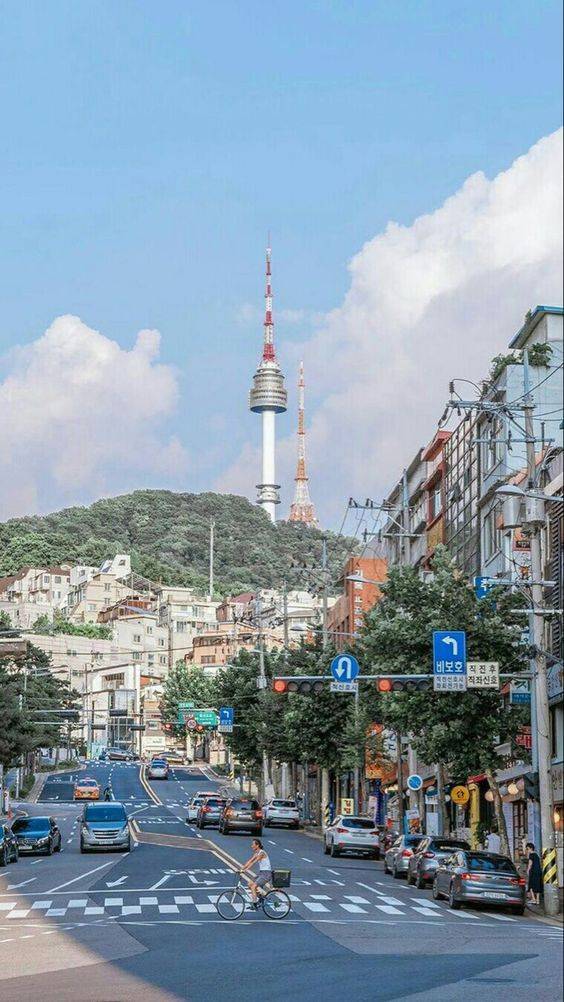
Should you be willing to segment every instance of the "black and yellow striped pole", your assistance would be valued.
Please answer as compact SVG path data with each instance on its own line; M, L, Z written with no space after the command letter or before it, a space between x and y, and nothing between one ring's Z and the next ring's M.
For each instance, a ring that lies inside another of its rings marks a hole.
M331 810L329 804L325 804L323 807L323 826L326 827L330 824L331 820Z
M557 853L556 848L548 848L542 850L542 871L543 883L546 885L553 885L557 884L558 878Z

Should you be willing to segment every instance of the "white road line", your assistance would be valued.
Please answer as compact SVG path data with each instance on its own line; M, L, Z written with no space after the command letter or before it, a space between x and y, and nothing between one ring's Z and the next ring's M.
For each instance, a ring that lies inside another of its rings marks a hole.
M275 841L269 839L267 840L269 844L274 845L276 844Z
M327 868L329 872L336 876L340 876L340 872L338 871L336 871L330 868Z
M83 873L76 877L62 884L49 889L45 893L52 893L70 885L112 864L113 860L109 861Z
M308 862L308 863L312 863L314 862L310 859L306 857L301 857L302 860Z
M440 905L433 901L425 901L424 899L415 897L411 897L411 900L415 902L419 905L423 904L428 908L440 909Z
M86 907L88 903L88 899L70 899L67 905L68 908L82 908Z
M176 904L167 904L163 905L158 905L159 913L168 914L175 914L179 913L179 909Z
M488 918L494 919L498 921L510 922L514 922L517 920L509 916L498 913L488 913Z
M293 850L290 850L285 848L282 850L289 854L294 854Z
M438 919L441 918L441 914L435 910L421 906L412 906L413 910L414 910L421 914L429 917L433 917Z
M387 905L399 905L402 907L406 907L405 903L394 897L380 896L379 901Z
M366 914L366 910L360 907L355 904L349 903L340 903L340 907L344 910L351 913L359 913Z
M345 895L346 899L354 904L369 904L368 900L362 897L355 896L349 895Z
M105 908L113 906L117 906L122 907L123 905L123 898L104 898L104 906Z
M403 915L404 913L399 909L389 905L385 905L375 904L375 907L387 914Z
M169 880L171 875L165 875L165 876L155 883L148 888L150 890L154 890L156 889L165 883Z
M329 910L326 906L318 902L302 902L303 906L306 907L309 911L316 912L328 912Z
M314 896L312 893L311 898L314 900L323 900L328 901L332 899L327 895L319 895L315 894Z

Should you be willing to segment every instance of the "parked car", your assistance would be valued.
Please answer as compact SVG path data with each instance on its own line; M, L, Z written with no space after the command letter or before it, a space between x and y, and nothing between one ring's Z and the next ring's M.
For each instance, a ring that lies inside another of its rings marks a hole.
M6 825L0 824L0 867L5 867L10 862L17 862L19 857L19 850L18 841L16 835L10 827Z
M81 853L98 850L110 849L124 851L131 851L131 837L127 815L123 804L113 801L111 802L85 805L80 820L80 849Z
M210 826L215 826L219 827L221 816L226 803L225 798L221 798L214 795L206 798L203 803L198 809L196 822L196 826L201 829Z
M336 857L348 852L361 853L375 859L380 859L380 843L378 830L371 819L363 816L337 816L333 822L324 831L324 853Z
M454 909L459 909L462 904L485 904L509 907L514 914L523 915L525 910L526 880L520 876L510 857L492 853L472 851L459 851L452 854L441 862L435 873L433 883L433 898L436 900L442 897L448 898L449 906Z
M423 834L409 834L399 836L386 852L384 858L384 871L398 879L407 873L409 859L410 859L417 847L425 837Z
M226 802L220 818L219 827L220 833L227 835L234 831L246 831L257 836L262 835L263 825L263 814L258 801L248 798L231 798Z
M451 857L457 849L467 850L471 848L467 841L454 838L434 836L428 836L421 841L412 855L408 860L407 879L408 884L414 884L420 889L433 882L434 876L438 866L446 859Z
M161 758L157 759L153 759L150 763L147 769L147 775L148 779L161 779L168 780L169 774L169 767L167 761Z
M276 799L272 799L263 806L264 826L277 825L282 825L294 828L299 828L300 822L299 810L296 801L292 799Z
M61 850L61 833L54 817L45 816L29 816L24 818L17 818L12 825L12 831L17 839L20 854L27 853L44 852L48 855Z
M99 800L101 795L101 791L99 783L94 779L87 777L76 780L74 787L74 800L84 799L93 800Z
M174 764L182 765L189 764L189 759L183 749L177 749L167 753L161 757L166 759L169 765Z

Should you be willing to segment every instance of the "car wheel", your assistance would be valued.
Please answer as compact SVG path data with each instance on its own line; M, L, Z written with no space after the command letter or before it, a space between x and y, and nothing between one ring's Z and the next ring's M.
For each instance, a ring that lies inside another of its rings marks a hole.
M324 854L327 855L328 855L330 851L329 844L328 846L326 839L324 842Z
M392 875L394 879L400 879L400 875L395 864L394 864L392 872Z
M88 851L85 846L83 842L81 840L80 845L80 852L83 854L87 852Z
M60 836L56 847L54 851L56 852L60 852L62 847L62 840Z
M52 841L50 841L46 851L48 856L49 856L53 855L54 849Z
M417 889L421 890L425 889L426 883L419 872L418 871L417 876L415 881L415 885Z
M131 838L126 845L125 850L127 852L131 852Z
M449 900L448 898L449 907L454 910L459 910L461 907L461 903L455 898L454 891L454 886L455 885L451 884L449 894Z
M332 858L336 858L340 855L339 850L338 850L333 842L331 845L330 850L330 855Z
M441 896L438 887L437 881L436 878L433 882L432 889L432 896L435 901L439 900Z
M518 906L514 906L510 909L512 914L520 916L523 916L525 912L525 907L524 905L520 905Z
M300 826L299 822L295 822L292 826L293 829L295 830L299 830Z
M388 875L390 875L391 871L389 869L386 860L384 863L384 873Z

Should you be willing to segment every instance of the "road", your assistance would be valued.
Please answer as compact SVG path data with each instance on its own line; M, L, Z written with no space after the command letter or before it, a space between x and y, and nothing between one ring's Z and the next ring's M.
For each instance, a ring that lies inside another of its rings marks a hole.
M275 923L260 913L249 913L233 924L220 919L213 904L216 894L234 883L233 869L250 855L250 837L243 835L220 836L214 829L200 833L185 823L185 803L196 790L219 787L197 769L174 768L169 780L143 785L138 765L122 763L88 763L87 773L112 786L114 798L125 803L138 838L131 854L80 854L78 844L78 805L72 803L73 776L50 778L38 804L28 806L29 813L50 813L58 818L63 835L63 852L50 857L23 857L0 875L0 995L15 1002L39 998L44 1002L172 1002L176 1000L246 1000L353 1000L357 1002L415 998L427 1002L483 999L542 1000L561 996L562 930L551 924L491 911L450 911L445 903L433 903L430 891L418 891L384 874L382 863L358 858L331 859L323 854L320 841L302 832L265 828L264 841L274 865L292 869L292 911L287 919Z

